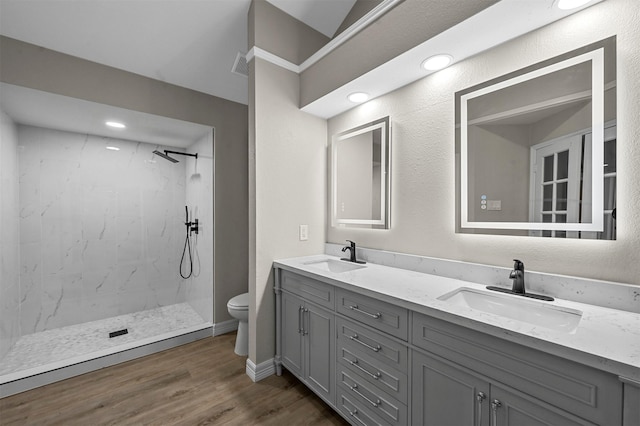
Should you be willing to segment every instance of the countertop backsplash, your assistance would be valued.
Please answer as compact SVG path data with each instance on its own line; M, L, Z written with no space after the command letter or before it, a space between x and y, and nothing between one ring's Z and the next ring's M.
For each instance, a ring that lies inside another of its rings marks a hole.
M525 282L527 291L550 295L559 298L594 305L637 313L640 313L640 287L627 284L537 272L526 270ZM481 284L511 287L511 281L508 277L512 268L487 265L393 252L357 247L357 257L370 263L462 280ZM341 257L346 255L340 250L345 246L341 244L325 243L325 254Z

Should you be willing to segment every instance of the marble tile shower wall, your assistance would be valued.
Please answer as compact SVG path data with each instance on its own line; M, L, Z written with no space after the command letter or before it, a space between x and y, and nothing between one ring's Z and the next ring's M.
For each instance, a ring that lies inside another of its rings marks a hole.
M19 188L18 184L17 129L13 121L4 112L0 111L0 359L2 359L20 336L19 311L19 247Z
M185 301L185 285L178 272L184 232L185 170L184 162L173 164L152 155L155 145L18 125L20 208L20 323L22 335L68 325L134 312ZM117 146L120 151L106 150L106 146Z
M191 153L198 153L198 160L191 157L185 158L186 168L186 194L187 204L192 210L194 217L199 219L200 231L194 242L194 273L188 282L186 289L186 300L192 307L205 321L213 323L213 201L213 132L206 135L186 150Z

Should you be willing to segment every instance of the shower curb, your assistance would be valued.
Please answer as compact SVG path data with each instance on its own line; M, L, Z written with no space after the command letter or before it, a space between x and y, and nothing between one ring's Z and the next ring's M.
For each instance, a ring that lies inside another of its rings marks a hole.
M6 397L59 381L114 365L148 355L159 352L204 338L212 336L213 326L208 326L201 329L170 337L136 347L127 349L95 358L65 366L48 371L31 375L13 380L0 384L0 398Z

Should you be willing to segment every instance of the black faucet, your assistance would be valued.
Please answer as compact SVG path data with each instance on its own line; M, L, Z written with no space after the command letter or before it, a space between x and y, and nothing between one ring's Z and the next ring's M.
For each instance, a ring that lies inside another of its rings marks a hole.
M514 269L509 273L509 278L513 280L512 290L507 288L492 286L486 286L487 289L500 292L512 294L545 301L554 301L553 297L525 292L525 283L524 276L525 272L524 263L518 259L514 259Z
M524 271L525 273L524 267L524 263L518 259L514 259L514 269L510 273L509 278L513 280L512 292L515 294L525 295L525 290Z
M348 258L341 258L341 260L353 262L353 263L364 264L367 262L363 261L358 261L356 258L356 243L350 240L345 240L351 244L342 248L342 252L346 252L348 249L350 252L350 257Z

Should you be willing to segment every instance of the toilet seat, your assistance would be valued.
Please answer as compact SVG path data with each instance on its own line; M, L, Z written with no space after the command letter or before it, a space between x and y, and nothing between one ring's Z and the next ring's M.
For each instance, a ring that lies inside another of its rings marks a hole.
M228 302L227 306L229 309L240 310L248 310L249 306L249 293L244 293L231 298Z

